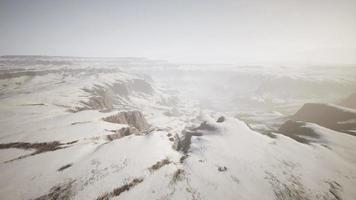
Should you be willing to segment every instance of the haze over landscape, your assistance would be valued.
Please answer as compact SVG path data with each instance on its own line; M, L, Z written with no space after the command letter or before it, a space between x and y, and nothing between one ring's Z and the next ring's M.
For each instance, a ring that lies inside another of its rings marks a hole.
M133 0L79 1L0 0L0 200L53 200L86 199L107 200L121 199L198 200L234 199L253 200L356 200L356 58L356 0L257 0L253 1L241 0L141 1Z
M274 63L281 64L285 63L324 64L356 64L356 2L352 0L312 0L308 1L282 0L255 1L241 0L218 0L148 1L133 0L129 1L116 0L96 1L70 1L66 0L58 1L41 1L1 0L0 5L0 25L1 29L0 48L0 55L39 55L66 56L143 57L168 60L173 62L194 63Z

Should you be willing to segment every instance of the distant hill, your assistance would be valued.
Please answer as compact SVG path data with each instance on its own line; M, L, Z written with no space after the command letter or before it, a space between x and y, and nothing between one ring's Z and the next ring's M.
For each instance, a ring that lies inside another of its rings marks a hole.
M295 121L300 121L316 123L317 124L330 129L338 131L347 132L352 129L356 129L356 110L344 107L331 104L312 103L308 103L303 105L303 107L294 114L291 119Z
M319 125L333 130L350 134L355 136L356 124L356 110L344 107L331 104L313 103L306 103L286 122L279 128L279 132L284 134L293 138L297 137L299 135L306 135L310 137L314 137L316 136L312 131L305 127L305 122L315 123Z
M345 99L341 101L340 105L350 108L356 109L356 92L352 94Z

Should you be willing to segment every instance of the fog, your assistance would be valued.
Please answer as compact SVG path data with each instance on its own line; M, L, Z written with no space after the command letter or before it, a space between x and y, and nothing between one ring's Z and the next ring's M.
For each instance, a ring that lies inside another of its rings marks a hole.
M128 56L162 59L180 63L281 64L356 64L356 2L352 0L314 0L306 1L284 0L251 1L243 0L229 0L219 1L215 0L173 1L120 1L108 0L103 2L95 1L41 1L1 0L0 5L0 55L42 55L123 57Z
M138 200L214 200L218 199L235 200L347 200L356 198L356 0L185 0L169 1L105 0L51 1L0 0L0 199L9 200L33 199L38 200L110 200L115 199Z

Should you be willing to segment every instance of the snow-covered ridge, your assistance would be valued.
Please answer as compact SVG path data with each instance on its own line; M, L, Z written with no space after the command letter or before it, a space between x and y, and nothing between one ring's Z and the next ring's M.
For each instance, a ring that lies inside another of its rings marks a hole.
M8 73L19 73L0 79L0 198L9 200L28 199L156 199L278 199L325 200L354 199L356 195L354 187L356 183L355 137L308 123L304 125L315 130L322 140L314 143L304 144L280 134L270 137L251 130L245 123L233 117L235 113L202 110L196 100L177 85L173 88L153 76L153 80L135 70L121 70L103 67L88 67L49 69L31 65L26 69L5 71Z
M103 68L101 67L110 68L134 68L141 67L148 68L173 67L176 66L163 60L154 60L141 57L81 57L59 56L21 56L13 55L15 56L8 55L10 56L0 56L0 68L10 69L19 68L27 68L48 69L69 68L73 69L78 68Z

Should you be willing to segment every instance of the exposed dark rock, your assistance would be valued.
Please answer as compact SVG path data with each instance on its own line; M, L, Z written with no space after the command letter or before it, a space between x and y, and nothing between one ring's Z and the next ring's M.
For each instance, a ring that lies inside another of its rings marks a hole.
M202 134L194 131L183 130L182 132L182 136L180 138L176 133L174 140L173 149L178 150L176 151L181 151L185 153L188 153L189 147L190 149L191 141L191 137L194 136L202 136Z
M106 112L110 111L114 108L114 104L117 103L117 98L127 98L134 92L149 94L153 94L154 90L149 83L142 79L134 79L126 82L118 81L110 85L103 86L97 85L90 89L85 88L82 90L91 95L88 101L82 101L80 102L83 106L70 109L69 111L73 112L77 112L85 110L98 110L102 112Z
M174 150L178 151L182 151L186 153L190 146L191 140L191 134L190 136L188 135L189 136L182 135L182 137L179 137L178 133L177 135L176 133L174 140L173 146L172 146Z
M166 165L170 164L172 162L167 158L165 159L164 159L160 161L159 161L150 167L149 170L152 172L157 170Z
M52 141L54 142L33 143L19 142L10 143L0 144L0 149L15 148L27 150L28 149L35 149L37 153L40 153L48 151L53 151L58 149L63 148L63 145L72 144L78 141L74 141L66 143L61 143L57 141Z
M171 184L175 183L180 180L181 180L184 173L184 170L182 169L177 169L174 173L172 177Z
M71 182L60 184L55 186L51 188L48 194L44 195L34 199L35 200L70 200L73 195L72 186L74 182L75 181L71 181Z
M218 118L217 122L220 123L224 122L225 121L225 117L223 116L222 116Z
M312 103L307 103L291 117L292 120L297 121L302 121L315 123L322 126L330 129L347 133L352 134L349 130L356 129L356 110L328 104Z
M188 155L187 154L183 155L180 159L180 163L183 163L188 157Z
M176 151L181 151L184 153L188 153L191 143L191 140L192 136L201 136L204 134L200 131L215 131L217 128L214 126L210 124L209 124L205 121L195 128L188 128L188 130L183 130L181 135L180 137L177 133L175 136L174 140L173 149L178 150Z
M120 187L116 188L111 192L110 193L106 193L98 197L96 200L109 200L111 198L121 195L122 192L128 191L135 186L142 182L143 182L143 178L135 178L130 182Z
M136 128L140 131L142 131L149 128L150 126L143 115L140 111L128 111L126 112L119 112L118 114L103 118L103 120L108 122L122 124L127 124Z
M45 104L43 103L35 103L31 104L22 104L19 106L45 106Z
M29 149L33 149L36 151L32 152L34 153L28 154L5 162L8 162L16 160L21 159L38 154L50 151L53 151L65 148L69 147L67 146L78 142L76 141L78 140L66 143L61 143L57 141L49 142L36 143L18 142L10 143L0 144L0 149L4 149L13 148L28 150Z
M329 192L333 198L333 199L337 200L341 200L343 199L341 193L342 195L342 189L343 189L341 185L335 181L330 181L326 182L329 184Z
M128 136L132 134L137 134L140 132L134 127L124 127L118 130L116 130L114 134L107 135L108 140L112 141L113 140L119 139L123 137Z
M215 126L210 124L205 121L201 123L200 126L197 127L192 129L192 131L197 131L201 130L214 131L217 129Z
M96 87L90 90L84 90L92 94L92 96L90 97L88 102L83 102L85 101L80 102L84 105L84 107L83 109L94 110L99 110L103 112L107 112L112 110L113 108L113 93L111 89L97 86Z
M127 82L122 82L120 81L116 82L110 87L115 95L119 95L121 97L127 98L128 96L132 94L132 92L138 92L148 94L153 94L154 92L153 88L152 87L148 82L143 79L134 79Z
M249 123L245 122L245 123L249 128L250 129L262 134L263 135L265 135L269 137L274 139L278 137L274 134L272 133L276 131L275 130L271 130L259 129L253 128Z
M71 162L70 164L67 164L59 168L57 171L62 171L72 166Z
M265 179L266 179L270 182L275 198L273 199L278 200L311 200L315 198L310 198L309 194L310 191L304 187L305 186L301 183L300 178L292 175L288 177L289 181L285 182L280 180L273 174L267 171L266 170L266 175ZM320 199L329 199L331 198L326 198L322 195Z
M78 142L78 140L76 140L69 142L63 144L68 145L73 144Z
M227 171L227 167L223 166L219 166L218 169L218 171L223 172L223 171Z

